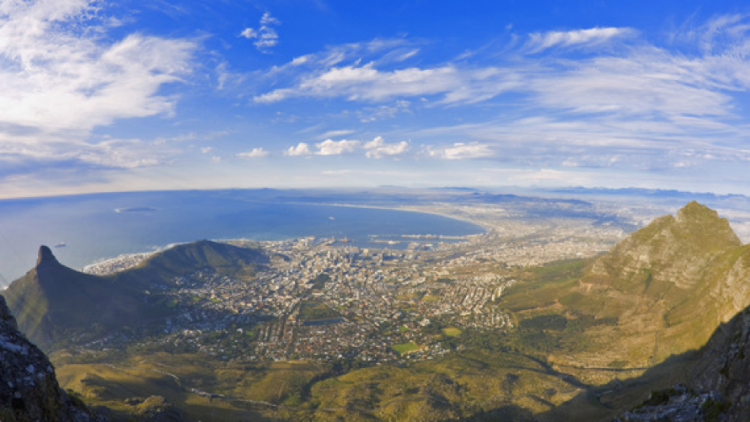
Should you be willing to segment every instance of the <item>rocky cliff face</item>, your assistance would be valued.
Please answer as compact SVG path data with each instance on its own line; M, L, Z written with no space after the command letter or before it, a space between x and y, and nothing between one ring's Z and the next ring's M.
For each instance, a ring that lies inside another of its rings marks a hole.
M64 422L84 422L101 420L91 414L81 402L73 399L60 389L56 379L54 370L45 354L18 331L17 325L6 304L4 298L0 295L0 421L5 422L47 421Z
M725 398L728 408L721 420L727 422L742 422L747 421L750 414L750 308L748 308L718 329L706 346L702 349L700 359L691 374L692 378L691 385L694 389L717 391Z
M623 240L609 253L598 260L592 268L587 281L602 284L607 284L620 290L641 294L652 297L659 297L672 286L682 290L689 290L702 280L709 265L726 253L741 246L741 242L731 228L727 220L719 217L715 211L695 202L691 202L677 212L675 216L668 215L656 219L652 223Z
M750 416L750 306L726 323L719 327L705 346L695 353L681 370L683 384L679 384L665 390L654 390L646 401L615 419L616 422L678 421L683 422L746 422ZM637 379L634 384L643 383Z
M657 219L647 226L627 237L608 253L596 260L581 279L579 287L590 303L601 303L601 307L590 306L597 317L613 317L618 319L617 330L602 333L597 339L603 346L596 354L572 362L581 365L587 360L627 361L630 367L650 367L671 356L702 347L719 325L727 321L750 304L750 247L743 246L726 219L720 218L717 212L695 202L690 202L673 216L669 215Z

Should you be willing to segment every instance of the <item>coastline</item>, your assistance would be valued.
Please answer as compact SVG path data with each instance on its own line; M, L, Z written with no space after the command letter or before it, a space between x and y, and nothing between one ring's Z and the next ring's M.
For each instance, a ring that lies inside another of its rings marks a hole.
M485 232L464 236L474 236L488 233L492 228L489 224L476 220L465 217L448 214L432 209L426 209L416 208L416 206L396 207L392 207L372 205L359 205L335 203L334 204L320 203L285 202L288 204L303 205L332 206L346 208L376 209L381 210L400 211L425 214L443 217L471 224L480 228Z
M477 221L443 213L433 210L425 210L413 208L389 207L370 205L336 204L293 202L283 202L287 204L301 206L313 206L370 209L389 211L399 211L437 216L470 224L480 229L481 233L462 235L418 234L405 234L395 235L403 239L398 241L370 240L369 243L385 243L389 245L413 242L417 239L424 240L434 240L438 242L445 240L464 241L470 241L477 237L489 233L492 229L489 225L483 224ZM200 239L195 239L187 242L174 242L158 247L151 251L128 253L96 260L79 268L82 272L97 275L105 275L114 273L138 266L159 252L166 250L178 245L191 243ZM300 235L278 240L265 240L249 239L245 237L229 238L213 238L212 241L231 244L238 242L256 241L261 244L282 241L294 241L308 236ZM377 239L382 236L390 236L381 234L368 234L372 238ZM387 250L387 246L375 245L374 249L383 248Z

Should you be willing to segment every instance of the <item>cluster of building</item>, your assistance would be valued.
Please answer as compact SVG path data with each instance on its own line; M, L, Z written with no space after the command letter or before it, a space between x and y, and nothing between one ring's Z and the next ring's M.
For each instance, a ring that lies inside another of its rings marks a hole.
M206 270L173 280L175 287L160 293L179 313L160 328L161 335L148 337L160 346L171 345L177 349L186 348L226 359L271 360L305 359L322 360L352 359L370 363L428 359L448 353L451 347L445 340L467 329L513 329L512 317L499 306L502 295L515 284L512 268L541 264L557 260L594 255L610 248L624 234L618 229L572 220L551 221L501 220L487 223L488 233L458 241L454 239L429 238L430 244L419 243L402 250L357 248L331 239L304 238L295 240L251 243L271 258L268 263L257 267L252 278L236 278ZM101 274L130 265L147 255L88 268L90 272Z

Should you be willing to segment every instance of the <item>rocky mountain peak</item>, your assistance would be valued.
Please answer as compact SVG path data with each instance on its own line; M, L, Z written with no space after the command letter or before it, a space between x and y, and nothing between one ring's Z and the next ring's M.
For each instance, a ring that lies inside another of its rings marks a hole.
M702 218L710 218L719 219L718 214L716 211L709 208L701 204L696 201L691 201L680 209L676 214L676 217L678 221L685 219L691 219L698 220Z
M675 216L675 222L685 230L712 238L710 242L715 244L719 247L732 247L741 246L741 242L730 226L728 221L724 218L720 218L717 212L695 201L692 201L679 210Z
M707 270L718 264L717 259L725 254L742 246L741 242L725 218L721 218L716 211L694 201L684 206L674 216L668 215L655 219L652 223L633 233L615 246L612 251L600 258L592 268L586 281L612 286L624 291L661 297L669 286L674 286L680 289L689 289L700 284Z
M38 257L36 265L38 267L42 265L59 264L59 263L49 247L42 245L39 249L38 253Z

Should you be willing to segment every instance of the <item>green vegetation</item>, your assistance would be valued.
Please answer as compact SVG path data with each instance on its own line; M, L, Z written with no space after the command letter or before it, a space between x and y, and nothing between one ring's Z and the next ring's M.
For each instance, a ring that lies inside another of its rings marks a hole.
M60 366L56 372L61 386L76 393L90 404L103 405L120 412L134 414L139 410L127 403L128 399L138 397L163 396L169 402L186 411L190 416L190 420L221 420L226 421L265 420L264 412L273 410L271 406L250 407L231 398L240 398L298 407L308 398L310 385L331 370L327 366L301 362L281 362L264 365L237 364L222 362L196 354L183 354L151 353L147 355L132 354L116 366L105 364L70 364ZM195 393L201 390L204 394Z
M330 276L324 273L322 273L308 283L308 284L312 284L312 289L315 290L320 291L325 289L325 284L331 281L331 280Z
M306 322L321 321L330 319L341 318L341 314L327 306L326 304L318 300L305 300L300 303L299 317L302 321Z
M454 327L447 327L442 329L442 333L445 335L449 337L456 337L461 335L463 331L459 329Z
M716 400L709 398L701 405L701 413L703 416L705 422L714 422L718 421L721 414L726 413L730 408L732 404L731 401L725 400Z
M536 330L545 331L561 331L566 328L568 321L565 317L555 314L549 315L539 315L526 320L521 321L518 328L523 331L532 331Z
M583 276L585 267L590 262L586 260L576 260L572 261L562 261L550 264L519 274L522 282L510 287L500 300L500 305L512 311L516 312L554 305L573 293L578 284L578 280Z
M395 344L390 347L397 353L401 355L404 355L421 349L422 347L417 344L413 342L407 342L409 343Z
M444 277L442 278L438 278L436 281L436 282L446 284L455 284L455 280L450 278L446 278Z

